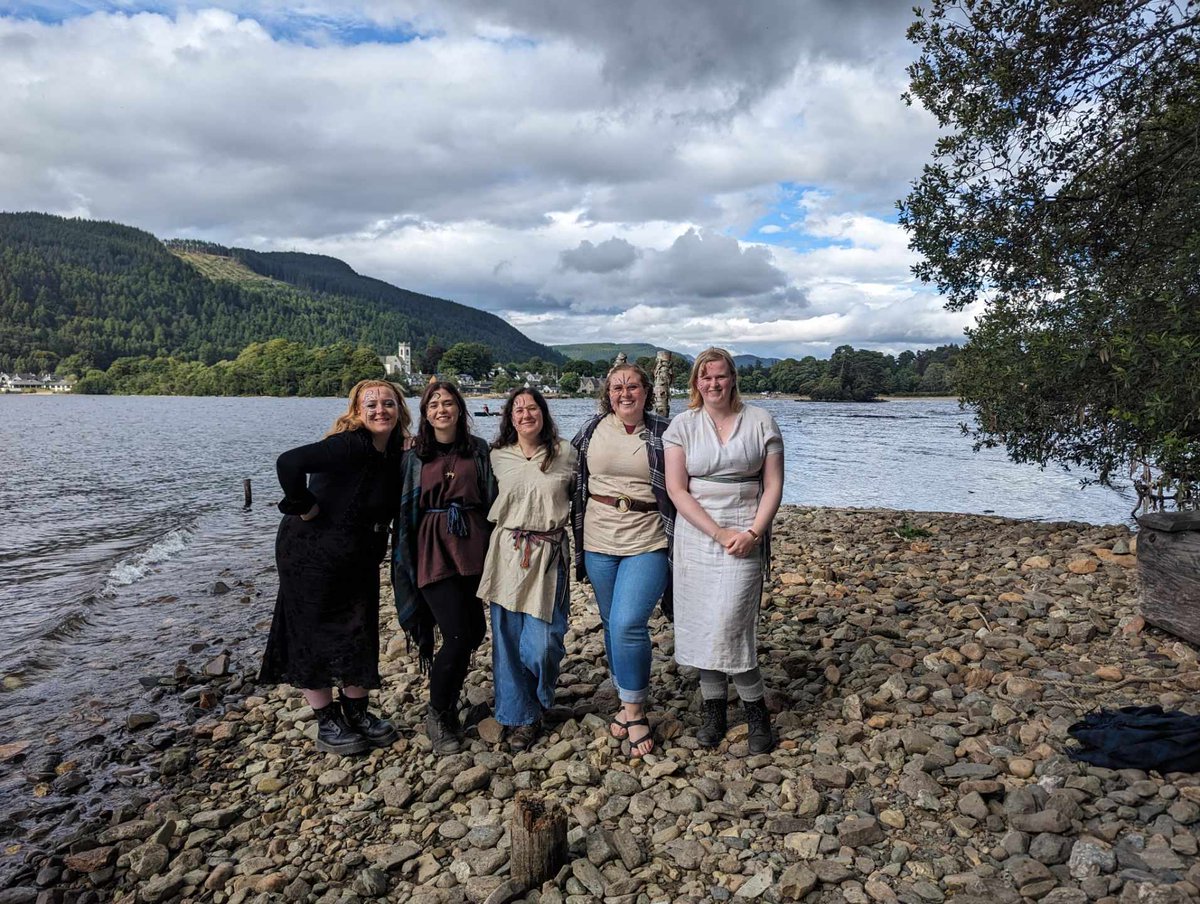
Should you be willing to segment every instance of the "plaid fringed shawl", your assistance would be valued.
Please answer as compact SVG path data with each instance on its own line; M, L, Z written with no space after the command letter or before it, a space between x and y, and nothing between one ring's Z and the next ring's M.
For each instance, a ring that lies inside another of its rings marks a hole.
M647 447L652 490L668 542L668 580L661 602L661 608L668 619L673 619L673 602L671 572L673 553L676 510L666 490L665 461L662 438L671 420L646 412L644 419L646 429L640 434ZM591 437L599 424L608 415L598 414L585 424L570 442L579 454L572 504L572 526L576 580L587 581L583 547L584 520L588 496L587 488L589 478L587 452Z
M399 623L411 646L417 646L422 673L431 666L435 638L435 620L417 585L416 562L417 535L421 514L420 507L422 462L414 449L405 451L401 462L402 478L400 510L393 523L392 543L391 579ZM472 436L473 458L482 498L488 508L496 496L496 483L490 461L488 444L480 437Z

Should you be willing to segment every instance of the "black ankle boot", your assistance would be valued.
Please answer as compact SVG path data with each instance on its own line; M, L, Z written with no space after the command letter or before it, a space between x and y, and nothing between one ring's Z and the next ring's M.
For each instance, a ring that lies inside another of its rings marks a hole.
M398 734L392 723L378 717L368 710L368 697L352 698L342 695L340 701L344 720L348 727L362 736L374 747L389 747L397 738Z
M725 699L704 699L702 703L702 711L703 723L696 735L697 742L703 747L710 748L717 747L725 737L727 730L727 703Z
M446 712L438 711L431 704L427 710L425 721L427 734L432 744L434 753L440 756L458 753L463 747L459 736L461 731L456 711L453 707Z
M319 751L343 755L350 755L362 753L369 749L370 744L364 736L353 730L347 725L343 717L341 708L333 702L314 711L318 724L318 731L315 748Z
M763 698L755 701L743 701L743 707L746 715L749 732L748 740L750 753L759 754L771 751L776 746L769 713Z

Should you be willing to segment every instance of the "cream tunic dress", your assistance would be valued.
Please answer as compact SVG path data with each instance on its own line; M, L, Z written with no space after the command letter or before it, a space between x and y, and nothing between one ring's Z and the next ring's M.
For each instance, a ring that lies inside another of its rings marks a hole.
M681 516L676 521L673 569L675 616L675 659L678 664L737 674L757 667L756 633L767 544L759 544L757 553L745 558L737 558ZM774 418L762 408L746 405L738 415L728 441L722 446L711 418L700 407L675 416L663 437L664 446L681 448L685 453L689 492L720 526L742 531L753 523L761 493L761 475L767 454L783 454L783 439Z
M552 622L559 571L554 567L559 558L569 567L570 496L577 453L565 440L560 440L557 457L546 472L540 470L546 451L540 448L532 459L526 459L516 444L493 450L490 457L499 492L487 518L497 526L492 533L478 595L480 599L493 602L510 611L527 614L546 622ZM527 543L515 541L513 530L557 532L560 538ZM523 564L527 550L529 555L527 564Z

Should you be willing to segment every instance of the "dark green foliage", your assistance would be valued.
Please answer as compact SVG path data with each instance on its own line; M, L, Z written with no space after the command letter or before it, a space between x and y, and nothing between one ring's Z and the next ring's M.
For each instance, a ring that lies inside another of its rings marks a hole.
M192 395L343 396L361 379L383 379L383 369L373 349L344 342L318 349L277 338L265 343L252 343L232 361L221 361L211 366L170 356L156 357L139 356L117 359L106 372L92 370L76 384L76 392L87 394L125 394Z
M850 346L841 346L836 349L826 366L824 375L810 393L813 400L828 401L872 401L887 388L891 372L895 369L895 359L878 352L867 350L856 350Z
M433 334L456 341L481 341L504 357L558 356L548 347L532 342L498 317L469 307L407 291L354 273L345 263L327 257L289 253L266 254L193 242L178 243L179 250L229 257L260 276L243 282L209 280L147 232L120 225L28 213L0 215L0 370L103 369L118 358L135 356L172 357L209 364L234 357L250 343L282 338L313 347L348 341L387 354L402 340L420 349Z
M956 365L963 398L979 407L974 436L980 445L1003 444L1016 461L1071 464L1094 471L1103 484L1125 475L1132 462L1145 462L1182 493L1176 504L1195 504L1184 489L1200 480L1200 232L1200 4L1194 0L978 0L967 5L936 0L909 30L922 55L910 68L911 89L944 128L932 158L901 207L901 219L923 259L914 272L940 289L953 310L981 301L984 311Z
M603 373L597 374L595 362L584 359L570 358L562 364L563 373L572 372L580 376L603 376Z
M788 358L776 363L766 370L768 388L780 392L810 395L826 372L827 362L819 360L812 356L807 356L800 360Z
M486 377L492 366L492 353L486 345L477 343L458 343L451 347L442 355L438 366L440 372L453 375L466 374L478 379Z
M906 540L915 540L932 536L931 532L923 528L913 526L907 519L893 532L900 538Z
M961 350L955 344L917 352L907 351L896 357L869 350L857 350L850 346L839 346L827 362L808 355L802 359L785 358L767 367L757 364L739 368L739 385L743 392L777 392L807 396L818 401L871 401L882 395L945 395L954 393L955 362Z

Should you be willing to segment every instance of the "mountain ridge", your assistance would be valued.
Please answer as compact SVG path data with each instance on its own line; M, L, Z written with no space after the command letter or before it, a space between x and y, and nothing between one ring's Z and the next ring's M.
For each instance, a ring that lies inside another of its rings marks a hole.
M358 273L338 258L296 252L260 252L192 241L165 243L146 231L118 223L27 212L0 214L0 370L52 371L65 359L77 373L91 367L105 368L120 357L172 355L209 364L236 357L249 344L280 338L316 347L342 341L371 346L381 353L393 352L397 342L408 341L417 355L434 338L447 347L457 342L485 342L500 360L560 359L550 347L533 341L496 315L448 300L413 292ZM260 278L251 280L241 271L230 278L204 274L198 264L206 253L206 264L223 255Z
M669 351L672 355L689 361L693 361L693 356L641 342L599 342L595 343L556 344L550 346L568 359L594 361L603 359L610 362L615 358L618 352L623 351L631 362L640 357L654 357L657 351Z

